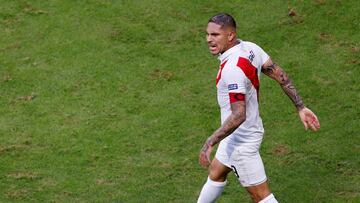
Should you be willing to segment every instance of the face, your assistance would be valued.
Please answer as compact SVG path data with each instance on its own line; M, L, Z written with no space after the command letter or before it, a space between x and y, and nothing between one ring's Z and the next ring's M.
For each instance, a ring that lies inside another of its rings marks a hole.
M207 32L206 38L210 52L210 53L214 55L219 55L217 54L222 53L229 49L234 37L234 33L229 29L223 28L219 25L211 22L207 24L206 34Z

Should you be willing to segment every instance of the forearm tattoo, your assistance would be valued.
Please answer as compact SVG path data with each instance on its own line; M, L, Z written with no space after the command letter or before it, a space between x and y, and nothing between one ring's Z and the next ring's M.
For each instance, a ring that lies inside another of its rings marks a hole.
M201 150L202 152L206 152L209 148L211 146L212 146L209 140L210 139L207 139Z
M231 103L232 114L228 117L219 129L218 129L209 137L204 145L202 150L205 151L211 146L213 146L220 142L223 139L229 135L245 121L246 117L246 110L245 101L241 101L237 102Z
M266 75L274 79L279 83L283 90L292 101L297 109L299 110L303 108L304 106L303 102L296 89L292 82L283 69L278 66L277 64L273 63L272 65L265 67L263 67L262 72Z

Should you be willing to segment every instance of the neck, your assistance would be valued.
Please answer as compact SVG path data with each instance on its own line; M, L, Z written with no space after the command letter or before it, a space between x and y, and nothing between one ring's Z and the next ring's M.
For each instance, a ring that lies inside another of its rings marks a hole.
M231 41L227 49L220 54L222 54L233 47L241 43L240 42L240 41L236 39L232 41Z

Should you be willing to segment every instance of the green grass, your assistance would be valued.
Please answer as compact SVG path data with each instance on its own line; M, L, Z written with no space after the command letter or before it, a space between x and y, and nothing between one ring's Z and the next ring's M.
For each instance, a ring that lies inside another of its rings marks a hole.
M266 132L261 152L273 191L280 202L360 202L360 106L360 72L360 4L355 0L342 1L328 0L300 1L204 1L88 0L70 1L0 0L0 202L195 202L208 173L197 164L198 153L203 142L219 125L219 111L216 101L215 78L219 61L209 54L205 42L204 30L209 17L219 12L230 12L238 22L240 38L258 43L289 73L305 102L319 117L323 129L316 133L305 132L291 103L274 82L263 76L261 82L261 112ZM250 199L231 174L229 183L219 202L250 202ZM289 9L294 9L296 16L288 17Z

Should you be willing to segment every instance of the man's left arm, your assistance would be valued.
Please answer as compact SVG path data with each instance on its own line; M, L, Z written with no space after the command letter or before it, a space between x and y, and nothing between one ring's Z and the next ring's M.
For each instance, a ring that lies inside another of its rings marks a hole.
M306 108L294 85L284 70L276 64L269 58L263 65L262 67L262 71L264 74L277 81L285 93L291 100L294 104L299 113L300 118L303 123L306 130L309 128L314 131L316 131L320 128L320 124L317 117L310 109Z

